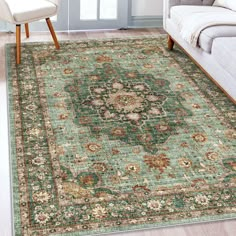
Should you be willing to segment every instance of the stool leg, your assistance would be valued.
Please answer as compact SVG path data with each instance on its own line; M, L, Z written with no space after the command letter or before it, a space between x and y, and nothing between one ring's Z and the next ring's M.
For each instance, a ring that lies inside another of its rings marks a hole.
M46 18L46 21L51 34L54 41L54 42L56 49L60 49L60 48L56 35L51 22L50 18Z
M29 24L27 23L25 23L25 29L26 37L29 38Z
M19 64L21 63L21 25L16 25L16 63Z

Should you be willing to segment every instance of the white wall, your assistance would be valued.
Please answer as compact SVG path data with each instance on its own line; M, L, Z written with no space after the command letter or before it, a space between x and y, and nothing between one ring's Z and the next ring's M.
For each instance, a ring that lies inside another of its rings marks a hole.
M163 12L163 0L132 0L132 16L159 16L163 15L162 10Z

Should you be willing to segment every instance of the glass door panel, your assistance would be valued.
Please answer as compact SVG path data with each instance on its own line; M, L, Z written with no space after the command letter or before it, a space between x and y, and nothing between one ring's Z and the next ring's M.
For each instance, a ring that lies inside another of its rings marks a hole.
M83 20L97 20L98 16L97 15L97 2L98 4L97 0L81 0L80 7L80 19Z
M69 30L75 30L98 29L115 29L123 27L127 27L128 21L128 0L69 0Z
M117 19L118 14L117 10L118 12L118 1L116 0L100 0L100 19L108 20L109 19L113 19L113 20Z

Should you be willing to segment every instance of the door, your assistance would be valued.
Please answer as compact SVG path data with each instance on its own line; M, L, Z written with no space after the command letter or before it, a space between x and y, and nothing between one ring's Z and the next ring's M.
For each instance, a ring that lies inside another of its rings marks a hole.
M69 0L69 30L75 30L98 29L116 29L124 27L127 27L128 23L128 0Z

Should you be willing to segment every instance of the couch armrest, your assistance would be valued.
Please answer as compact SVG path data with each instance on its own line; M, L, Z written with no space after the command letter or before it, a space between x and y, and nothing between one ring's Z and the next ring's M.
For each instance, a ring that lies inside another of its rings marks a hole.
M166 19L169 18L170 14L170 8L177 5L212 5L214 1L215 0L164 0L163 9L163 24L164 28L166 28L165 25Z

